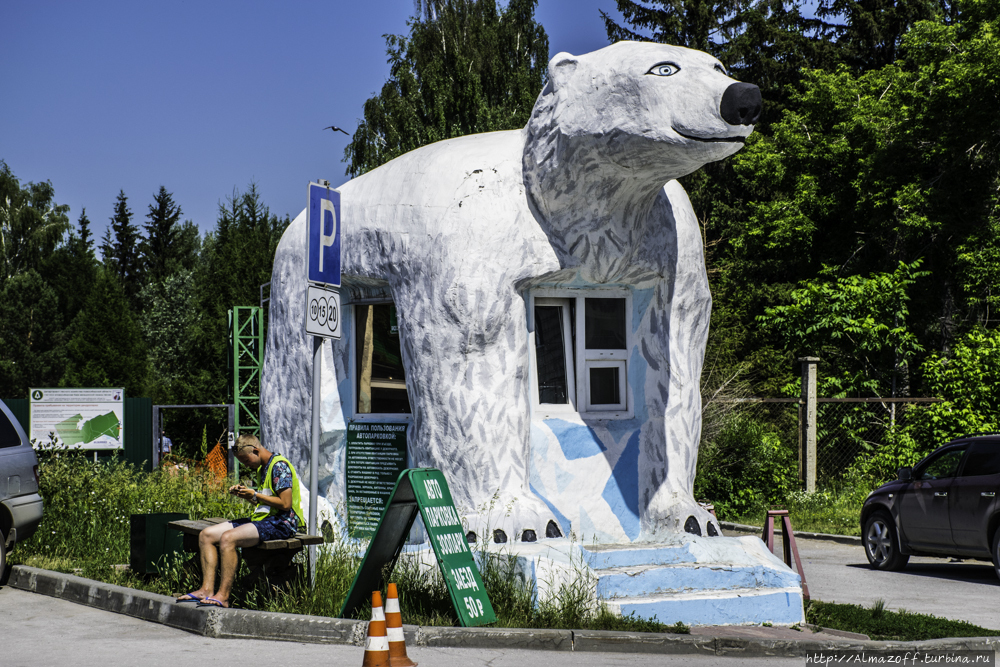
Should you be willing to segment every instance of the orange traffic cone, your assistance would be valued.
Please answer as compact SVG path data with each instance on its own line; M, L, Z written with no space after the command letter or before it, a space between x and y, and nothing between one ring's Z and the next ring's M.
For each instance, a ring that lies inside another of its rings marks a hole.
M372 597L372 617L369 623L365 647L365 652L362 667L390 667L389 646L386 631L386 621L382 606L381 592L374 591Z
M395 583L389 583L388 587L385 612L389 652L391 667L416 667L417 664L407 657L405 639L402 627L402 621L396 585Z

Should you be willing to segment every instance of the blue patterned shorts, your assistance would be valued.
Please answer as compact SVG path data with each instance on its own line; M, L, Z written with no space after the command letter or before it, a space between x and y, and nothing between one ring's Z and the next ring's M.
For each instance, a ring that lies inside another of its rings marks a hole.
M295 531L289 527L288 523L281 520L276 517L270 516L259 521L253 522L258 531L261 541L276 540L286 540L294 537ZM251 518L242 518L229 521L235 527L246 524L251 522Z

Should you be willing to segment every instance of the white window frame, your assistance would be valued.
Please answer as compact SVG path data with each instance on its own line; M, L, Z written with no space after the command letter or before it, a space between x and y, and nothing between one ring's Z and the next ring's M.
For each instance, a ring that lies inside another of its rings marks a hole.
M357 363L359 344L357 333L357 309L361 307L384 305L395 305L393 300L380 299L378 300L366 300L349 303L351 311L350 332L350 342L348 370L351 383L351 391L352 397L350 409L350 420L356 421L400 422L407 423L412 422L412 400L410 403L411 413L358 413L358 396L359 383ZM409 388L407 384L407 395L409 401Z
M633 419L635 412L634 401L628 379L628 357L633 347L632 314L632 294L627 288L560 289L548 288L540 288L529 291L528 309L531 406L536 416L544 418L578 414L590 419ZM544 404L539 402L537 363L535 352L535 335L534 312L535 305L565 305L564 316L568 320L570 299L575 305L575 330L564 321L567 378L568 390L568 404ZM610 298L625 299L625 317L626 347L622 350L585 350L585 298ZM589 404L590 390L589 370L593 367L620 367L620 389L622 402L609 408L602 404L596 407ZM575 341L568 340L570 334L575 334Z

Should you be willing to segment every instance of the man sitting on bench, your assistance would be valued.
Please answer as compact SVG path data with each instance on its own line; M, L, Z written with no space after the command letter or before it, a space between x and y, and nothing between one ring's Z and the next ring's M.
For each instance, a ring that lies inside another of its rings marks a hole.
M223 522L204 529L199 535L199 550L203 580L200 588L178 598L176 602L192 602L202 606L229 607L229 598L234 581L238 562L237 547L253 547L264 541L290 539L302 527L299 482L295 469L287 459L264 448L256 436L243 434L238 437L235 446L235 455L241 464L258 471L258 491L240 484L230 487L229 492L254 504L255 508L252 517ZM221 562L219 588L215 589L216 567Z

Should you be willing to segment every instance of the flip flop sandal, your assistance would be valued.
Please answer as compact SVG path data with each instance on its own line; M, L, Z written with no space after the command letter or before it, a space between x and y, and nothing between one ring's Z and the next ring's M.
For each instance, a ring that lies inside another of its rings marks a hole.
M197 597L192 593L189 593L184 596L175 600L176 603L190 603L192 602L197 603L201 603L203 600Z
M228 608L225 604L218 600L210 597L206 597L203 601L199 602L197 606L200 607L207 607Z

